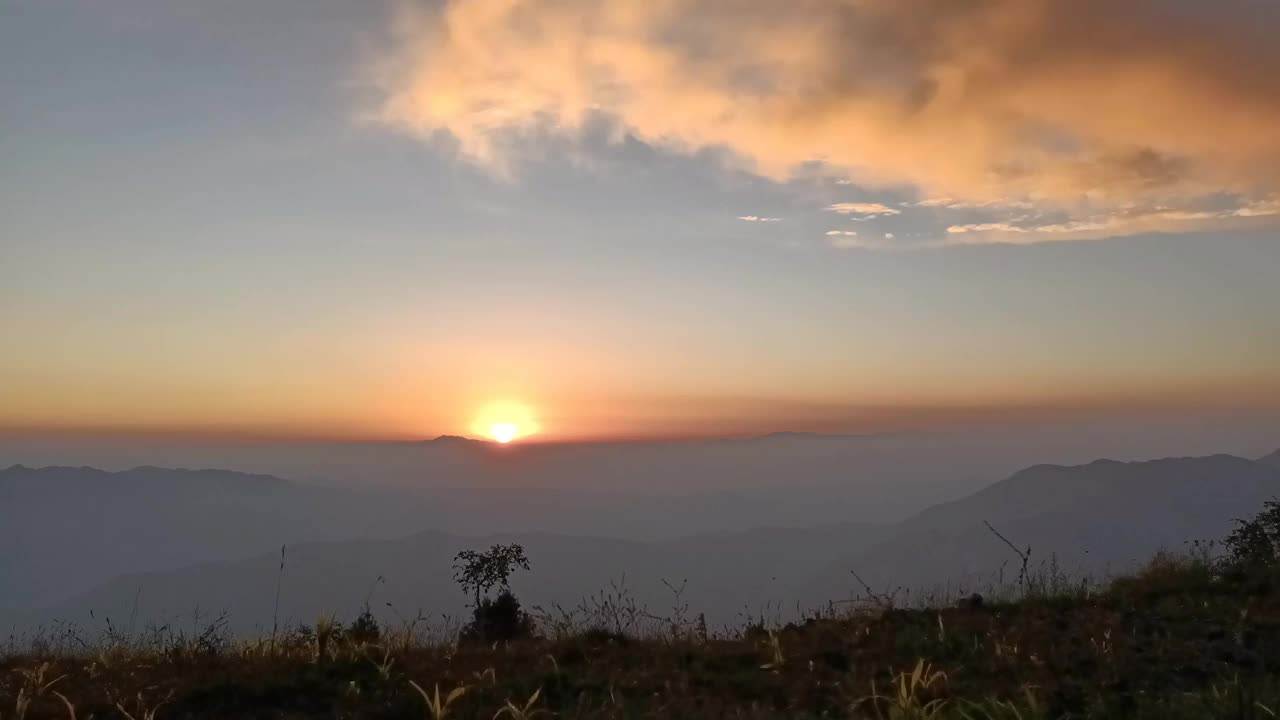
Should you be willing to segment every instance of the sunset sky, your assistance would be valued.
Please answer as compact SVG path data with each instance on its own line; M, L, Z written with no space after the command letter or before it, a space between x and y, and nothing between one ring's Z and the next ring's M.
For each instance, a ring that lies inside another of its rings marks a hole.
M337 0L0 0L0 433L60 430L389 438L478 433L490 422L519 422L545 439L728 435L785 430L865 431L1139 412L1280 412L1280 4L1266 0L789 0L456 0L414 3Z

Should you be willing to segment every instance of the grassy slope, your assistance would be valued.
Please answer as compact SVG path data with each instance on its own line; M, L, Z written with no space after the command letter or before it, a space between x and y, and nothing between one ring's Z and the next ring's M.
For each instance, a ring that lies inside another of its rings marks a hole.
M537 692L530 710L544 717L673 717L1206 718L1269 717L1280 701L1280 583L1274 575L1219 578L1201 562L1158 559L1140 575L1120 580L1101 593L1071 592L1028 597L1016 602L936 609L878 610L769 631L750 627L731 638L701 640L693 629L681 639L633 639L609 633L561 627L560 637L475 647L420 643L393 636L372 644L334 640L317 662L314 640L231 647L212 635L205 645L170 634L153 644L119 644L50 660L43 682L62 676L28 708L27 718L68 717L68 710L52 690L62 692L81 718L125 717L116 703L138 720L160 699L168 698L155 718L417 718L433 716L410 680L428 690L467 689L448 709L449 717L491 717L510 701L519 709ZM40 684L25 677L48 659L27 654L0 661L0 718L13 719L18 688ZM908 674L924 662L915 684Z

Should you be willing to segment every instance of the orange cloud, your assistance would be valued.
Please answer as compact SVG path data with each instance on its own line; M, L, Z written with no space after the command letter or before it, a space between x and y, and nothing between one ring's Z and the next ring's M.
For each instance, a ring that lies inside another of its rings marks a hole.
M1253 0L977 0L959 3L948 0L737 0L450 0L442 8L405 13L394 55L380 79L386 94L380 118L421 135L450 132L466 156L502 169L523 134L578 133L595 117L609 117L620 130L676 152L724 146L761 175L785 179L801 164L818 161L866 186L911 186L951 207L1068 207L1086 201L1091 208L1173 204L1227 192L1252 201L1280 190L1280 46L1272 35L1280 23L1280 4Z

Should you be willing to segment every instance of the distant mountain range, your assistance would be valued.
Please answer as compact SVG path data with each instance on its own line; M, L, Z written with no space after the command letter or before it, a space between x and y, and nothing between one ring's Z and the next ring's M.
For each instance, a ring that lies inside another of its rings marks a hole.
M531 532L469 537L434 530L392 538L414 520L413 508L382 506L386 499L316 490L315 511L289 529L266 528L261 516L241 517L227 497L259 496L261 507L279 509L281 480L227 474L141 469L123 478L90 470L8 470L0 474L0 504L7 539L24 541L22 556L60 568L102 568L118 553L152 553L150 562L172 561L202 528L156 525L126 546L111 547L112 518L118 518L111 483L137 483L155 492L141 516L162 517L173 496L204 510L206 524L242 528L243 544L218 547L189 547L181 552L207 555L180 569L122 575L68 598L15 616L22 624L55 617L85 621L92 609L97 617L184 618L197 606L207 612L226 609L241 632L269 626L280 551L263 552L261 543L325 523L329 536L364 528L369 539L290 544L283 576L282 616L306 621L331 610L350 618L369 597L381 614L461 613L466 599L451 580L450 561L455 552L496 542L522 542L533 561L533 571L516 577L515 587L528 604L573 603L624 578L638 601L663 611L674 601L663 580L678 585L687 580L682 600L716 622L732 622L740 615L819 605L861 590L850 569L878 589L902 586L921 588L952 582L952 591L983 585L1005 563L1018 567L1012 551L985 526L987 521L1021 548L1030 546L1034 566L1054 555L1067 572L1107 573L1123 570L1161 548L1178 549L1188 540L1222 538L1237 518L1251 516L1269 498L1280 495L1279 452L1257 461L1226 455L1133 462L1101 460L1078 466L1041 465L1028 468L957 501L936 505L901 522L878 525L846 523L807 528L755 528L647 542L607 537ZM66 537L51 549L42 544L58 532L48 527L38 539L8 529L16 496L33 503L31 486L42 472L59 476L63 492L74 489L89 498L69 511L70 524L57 523Z
M47 603L111 579L117 575L248 556L299 539L346 539L364 536L393 537L422 529L422 518L416 511L421 502L404 502L391 495L298 485L270 476L211 470L178 470L147 467L112 473L90 468L52 467L37 469L15 466L0 471L0 543L6 550L0 556L0 607L19 607Z
M881 523L900 520L937 502L961 498L1036 462L1076 465L1102 457L1126 460L1225 452L1249 458L1269 452L1280 431L1280 416L1267 419L1160 419L979 425L959 430L846 435L785 432L750 438L664 441L541 443L533 439L505 446L448 435L416 442L311 442L60 438L56 436L0 437L0 466L84 465L122 472L140 465L236 470L322 486L385 490L430 497L433 506L482 496L484 507L511 495L535 506L524 515L475 513L470 506L426 517L417 527L467 534L514 530L536 530L661 540L706 530L741 530L764 524L804 526L852 521ZM573 512L541 519L540 497L577 508L596 508L613 500L628 507L645 498L662 499L712 497L700 514Z
M0 471L0 584L0 608L40 607L95 586L120 575L244 558L293 542L396 538L427 529L458 535L484 535L498 530L650 538L787 521L786 513L766 500L722 492L664 496L550 489L448 489L413 492L392 488L331 487L235 472L142 467L115 473L89 468L14 466Z

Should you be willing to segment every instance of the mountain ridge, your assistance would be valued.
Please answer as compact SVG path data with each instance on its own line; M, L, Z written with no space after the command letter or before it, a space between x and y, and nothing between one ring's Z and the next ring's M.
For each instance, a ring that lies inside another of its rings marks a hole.
M1280 449L1277 450L1259 459L1258 462L1276 467L1280 467Z
M1236 518L1256 513L1264 501L1280 493L1280 469L1243 458L1219 453L1211 456L1170 458L1129 462L1099 460L1077 466L1041 465L1031 466L966 497L931 507L897 525L884 541L843 558L824 573L828 590L851 569L880 585L924 583L945 579L969 578L998 568L998 559L1017 560L985 524L989 523L1019 547L1032 547L1035 564L1048 561L1052 553L1061 566L1088 574L1113 572L1156 551L1189 541L1218 539L1231 529Z
M1019 546L1030 545L1035 564L1056 555L1066 570L1107 574L1161 549L1191 539L1214 539L1228 532L1235 517L1247 516L1280 491L1280 470L1252 460L1222 454L1135 462L1097 461L1075 466L1032 465L961 500L935 505L901 522L884 526L846 525L712 532L666 540L642 541L541 531L465 536L430 529L394 538L290 544L284 577L289 615L303 620L325 611L350 611L368 588L384 579L380 590L397 608L420 607L458 614L464 599L449 582L452 553L494 542L524 543L534 563L534 572L518 577L513 585L530 604L572 603L625 576L641 602L657 607L671 600L663 581L689 581L686 602L720 623L739 614L799 604L815 606L860 590L851 580L851 569L878 588L898 585L922 588L951 580L970 587L1012 559L1012 552L983 524L988 521ZM264 587L271 587L278 573L279 553L269 552L226 563L117 577L56 607L62 617L84 617L89 609L120 611L141 592L149 608L164 615L221 602L246 615L242 631L262 622ZM1055 493L1033 492L1048 483ZM1064 503L1062 492L1076 497Z

